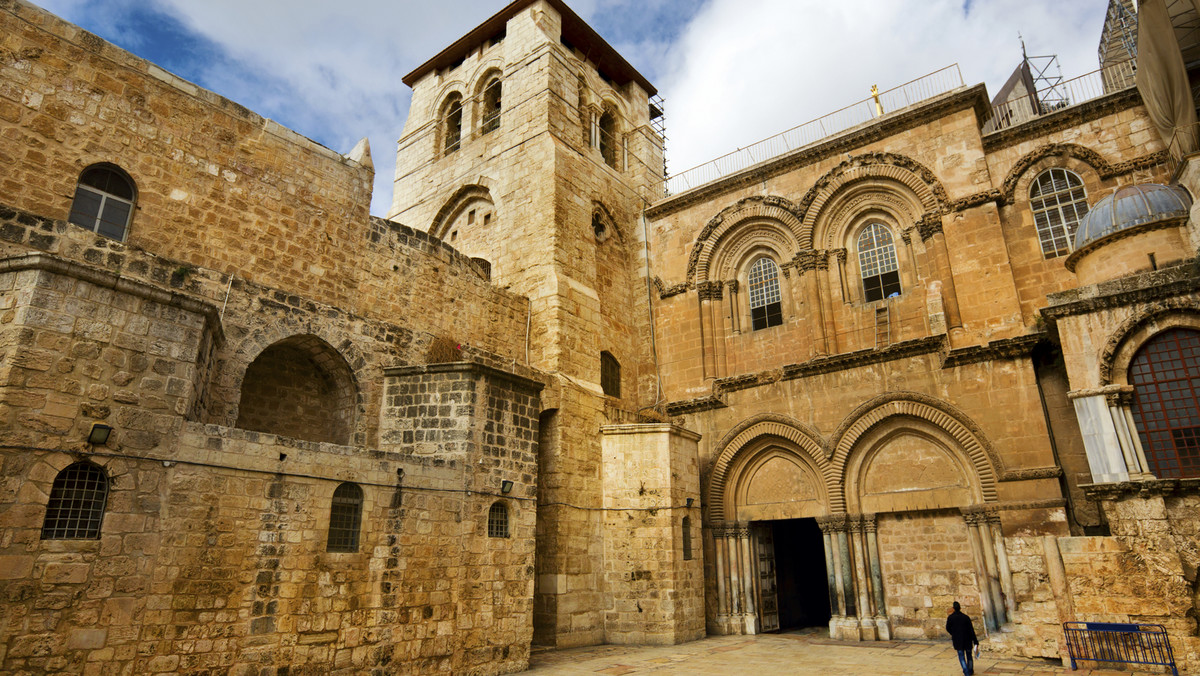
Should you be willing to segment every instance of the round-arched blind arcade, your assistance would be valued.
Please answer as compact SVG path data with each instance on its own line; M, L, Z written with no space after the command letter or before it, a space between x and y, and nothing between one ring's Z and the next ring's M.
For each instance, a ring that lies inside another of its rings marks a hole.
M882 223L871 223L860 233L857 244L860 272L863 284L864 297L867 302L878 301L901 293L901 289L896 251L891 231Z
M1159 478L1179 478L1200 476L1200 331L1176 328L1161 333L1149 340L1134 357L1129 367L1129 380L1135 389L1135 399L1132 411L1149 468Z
M753 330L757 330L782 324L781 301L778 267L773 260L764 257L754 261L748 277L749 302L751 310Z

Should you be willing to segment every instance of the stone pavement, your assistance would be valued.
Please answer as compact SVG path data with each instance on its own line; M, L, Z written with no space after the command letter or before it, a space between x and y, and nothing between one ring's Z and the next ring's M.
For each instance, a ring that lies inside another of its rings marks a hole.
M536 676L629 675L731 676L740 675L839 676L844 675L897 676L911 674L926 676L961 676L961 670L949 642L917 641L861 642L832 641L815 629L778 634L710 637L683 645L655 647L614 646L610 645L533 653L529 673ZM1088 668L1072 671L1051 660L1021 659L991 654L985 648L976 664L976 673L1012 676L1087 676L1145 674L1152 673Z

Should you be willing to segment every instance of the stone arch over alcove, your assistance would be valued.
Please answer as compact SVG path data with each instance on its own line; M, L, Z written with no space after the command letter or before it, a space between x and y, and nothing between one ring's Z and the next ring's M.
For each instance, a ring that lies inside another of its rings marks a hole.
M358 414L358 386L348 363L329 343L311 334L298 334L283 339L262 350L246 368L241 384L236 427L312 441L350 445Z
M796 479L791 484L803 491L792 496L789 501L797 503L795 511L770 513L763 510L759 517L792 518L828 512L836 473L824 455L819 433L808 425L783 415L763 414L745 420L729 432L719 444L720 451L710 471L706 489L705 502L710 521L738 521L738 513L754 487L769 488L768 477L772 469L785 471L780 488L791 479Z
M896 434L906 434L925 439L930 448L940 447L942 452L954 454L971 489L972 501L993 502L997 500L997 478L1002 469L992 447L975 424L949 404L919 393L897 392L874 398L851 412L830 440L830 444L825 450L837 477L838 484L846 488L845 492L834 495L833 509L838 512L847 510L846 493L859 487L863 476L853 474L864 466L865 454L878 452L889 439L896 439Z
M687 281L691 284L710 281L713 277L714 263L722 258L722 251L733 238L733 233L740 233L743 228L753 227L771 242L770 246L773 250L786 245L786 250L777 252L785 259L790 259L798 249L801 222L795 205L784 198L776 196L756 196L742 199L722 210L707 223L696 239L689 258ZM775 227L762 228L760 224L774 224Z
M430 235L438 239L444 239L450 226L464 209L475 203L483 202L495 208L495 204L488 187L481 182L465 185L459 188L443 205L432 220L428 231Z

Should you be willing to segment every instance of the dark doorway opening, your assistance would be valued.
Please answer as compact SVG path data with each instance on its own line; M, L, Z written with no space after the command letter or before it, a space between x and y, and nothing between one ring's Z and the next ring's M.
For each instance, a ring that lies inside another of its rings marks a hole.
M814 518L805 518L771 522L773 529L780 630L819 626L827 626L831 616L831 606L829 596L822 534Z

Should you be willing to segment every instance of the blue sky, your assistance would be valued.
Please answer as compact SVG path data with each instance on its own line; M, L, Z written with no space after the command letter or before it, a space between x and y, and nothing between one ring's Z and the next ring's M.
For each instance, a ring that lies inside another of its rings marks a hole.
M985 82L994 93L1020 60L1019 32L1032 54L1057 54L1066 78L1093 71L1106 0L733 0L567 0L572 7L659 88L666 100L669 166L674 173L865 98L874 83L884 90L956 62L968 84ZM348 152L364 135L370 139L377 173L371 213L384 216L390 203L395 143L402 132L411 93L399 78L507 4L502 0L446 0L436 3L395 0L33 0L37 4L182 77L232 99L339 152Z

